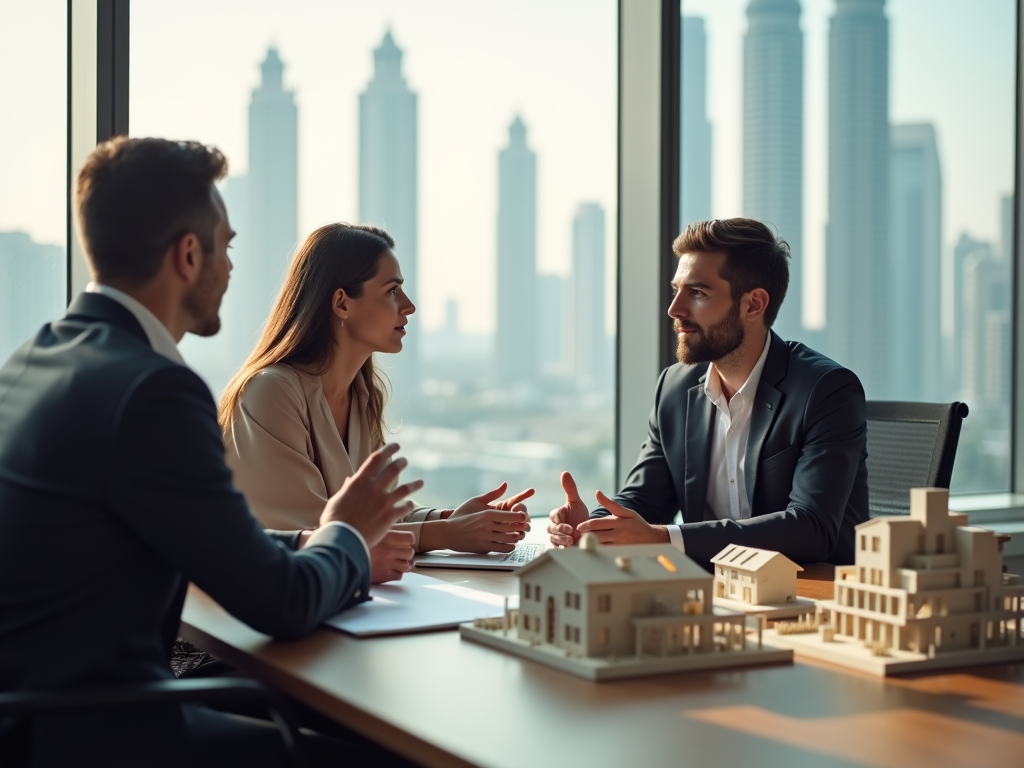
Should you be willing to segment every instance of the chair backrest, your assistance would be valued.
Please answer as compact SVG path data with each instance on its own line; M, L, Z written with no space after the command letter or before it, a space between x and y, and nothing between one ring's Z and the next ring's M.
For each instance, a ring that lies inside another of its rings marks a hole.
M938 403L867 401L867 460L870 516L909 514L909 490L914 487L949 487L962 421L969 413L968 405L960 402Z

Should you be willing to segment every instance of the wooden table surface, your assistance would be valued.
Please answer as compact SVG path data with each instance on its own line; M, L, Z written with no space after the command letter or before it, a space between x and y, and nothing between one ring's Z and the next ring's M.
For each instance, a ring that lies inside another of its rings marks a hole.
M186 639L359 732L427 766L484 766L488 768L592 768L636 766L814 766L867 766L887 768L966 766L997 768L1024 765L1024 664L999 664L946 673L883 680L824 664L804 662L593 683L462 640L454 630L362 641L326 628L299 642L276 642L233 619L206 595L192 587L183 615L182 632ZM514 594L515 579L510 573L436 570L423 573L499 594ZM811 566L801 576L799 594L814 597L831 596L831 566Z

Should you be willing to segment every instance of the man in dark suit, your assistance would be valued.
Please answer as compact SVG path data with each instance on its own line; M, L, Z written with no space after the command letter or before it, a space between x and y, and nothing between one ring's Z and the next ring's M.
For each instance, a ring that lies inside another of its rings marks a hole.
M232 484L210 391L181 358L175 345L186 332L212 336L220 326L218 311L232 265L226 252L233 233L215 183L227 170L219 151L193 143L121 138L99 145L79 175L76 200L80 238L95 282L71 303L66 317L45 326L0 368L0 691L56 690L170 679L169 661L188 582L194 582L240 620L276 638L299 638L316 628L325 618L369 598L370 550L412 505L402 499L422 484L394 485L405 460L389 461L397 446L381 449L327 505L316 531L281 533L263 531ZM278 765L286 756L275 732L201 707L168 706L0 721L0 744L28 751L35 765Z
M562 475L567 504L551 512L549 530L553 544L569 547L589 530L604 544L672 542L709 570L711 559L730 543L775 550L798 562L853 563L855 526L868 518L865 393L855 374L802 344L784 341L770 330L788 288L788 246L761 223L744 218L701 222L689 225L672 246L680 261L672 284L676 294L668 310L678 336L677 363L664 371L657 384L648 436L622 490L612 499L598 491L599 509L589 513L568 473ZM683 525L671 524L680 511Z

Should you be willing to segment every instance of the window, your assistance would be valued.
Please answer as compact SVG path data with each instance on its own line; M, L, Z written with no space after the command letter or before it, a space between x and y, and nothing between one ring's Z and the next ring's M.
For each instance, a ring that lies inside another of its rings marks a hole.
M536 584L534 591L534 597L535 601L540 602L541 600L541 586Z
M572 631L570 626L567 623L564 627L564 631L565 639L567 642L571 641L572 635Z
M66 210L67 190L67 3L30 3L0 0L0 136L4 137L0 145L0 365L43 324L61 316L67 303Z
M880 547L880 538L874 535L871 539L871 548L872 552L878 552Z
M531 586L528 582L523 584L524 595L524 599L529 600L531 596Z
M394 236L407 288L416 304L402 354L378 356L392 384L388 424L411 464L404 477L426 480L417 502L448 508L507 479L512 492L535 486L529 509L542 514L564 502L557 473L569 469L582 489L613 487L615 275L617 184L618 9L615 0L540 0L382 4L374 2L244 4L181 0L170 15L162 0L134 0L131 7L131 133L196 138L224 149L232 170L222 189L237 236L232 254L236 266L222 312L223 332L213 339L187 338L181 351L217 393L239 366L265 320L295 245L319 225L337 221L363 221L383 226ZM181 39L190 39L190 55L170 68Z
M862 551L866 551L866 542L867 538L865 535L861 535L860 538L860 548Z
M567 591L565 593L565 607L571 607L572 599L571 593Z
M597 596L597 611L601 613L611 612L611 594L602 594Z
M579 593L574 593L573 598L573 608L579 611L581 602Z
M610 631L608 627L602 627L598 629L597 644L600 647L605 647L609 645L610 641Z
M579 627L573 627L573 641L576 645L580 643L580 631Z
M972 413L964 422L952 484L954 494L1007 490L1009 485L1011 331L1010 272L1013 226L1017 5L1011 0L992 0L982 12L948 0L890 0L868 4L854 0L805 0L789 3L724 3L717 0L682 0L681 145L681 222L745 215L771 223L792 247L790 287L774 327L783 338L802 341L858 373L870 400L966 401ZM948 98L950 83L957 83L961 98Z

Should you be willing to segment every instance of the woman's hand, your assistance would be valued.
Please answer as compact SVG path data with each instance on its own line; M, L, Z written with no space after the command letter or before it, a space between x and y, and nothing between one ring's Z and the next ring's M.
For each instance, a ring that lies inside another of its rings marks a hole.
M414 547L415 538L412 533L407 531L391 530L386 533L381 541L371 549L371 583L376 584L398 580L413 567Z
M503 483L493 490L469 499L459 506L449 515L448 519L466 516L490 509L502 511L511 511L518 505L522 511L527 512L526 506L521 502L535 494L535 489L529 488L506 499L496 501L505 491L508 483ZM529 521L527 517L527 526L525 530L529 531Z
M457 517L453 515L443 522L445 526L440 547L463 552L483 553L494 552L511 552L529 529L529 517L524 505L516 503L510 511L504 511L485 506L482 511L466 512Z

